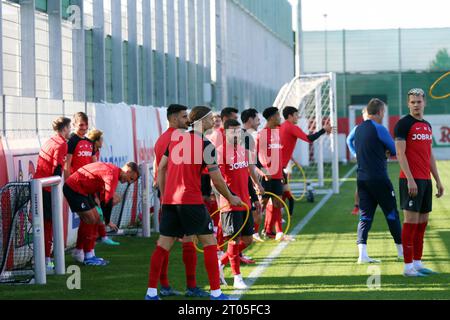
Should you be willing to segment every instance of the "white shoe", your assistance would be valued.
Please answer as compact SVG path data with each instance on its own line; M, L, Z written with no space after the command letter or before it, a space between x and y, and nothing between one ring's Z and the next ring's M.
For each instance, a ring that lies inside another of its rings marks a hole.
M244 255L245 254L242 254L242 258L246 260L253 260L252 257Z
M84 251L82 250L74 249L72 252L72 257L76 262L83 263L85 258L84 255Z
M234 280L234 284L233 286L235 289L244 290L248 288L248 286L247 286L242 278L241 274L240 276L235 276Z
M253 233L253 239L255 242L259 242L261 243L266 242L260 237L259 233L255 233L254 235Z
M403 275L406 277L425 277L426 275L422 273L417 271L416 269L412 268L408 269L405 269Z
M293 237L289 235L285 235L284 233L277 233L275 240L277 241L290 242L295 241L297 240Z
M221 285L228 286L228 285L225 279L224 272L224 268L225 266L220 263L220 260L219 262L219 273L220 281Z
M357 263L360 264L376 264L381 263L381 260L379 260L373 259L367 256L365 257L359 257Z

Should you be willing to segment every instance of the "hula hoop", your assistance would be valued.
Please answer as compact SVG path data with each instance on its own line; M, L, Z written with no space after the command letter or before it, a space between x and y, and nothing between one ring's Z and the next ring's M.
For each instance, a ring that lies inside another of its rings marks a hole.
M293 163L291 167L291 171L295 166L299 168L299 169L302 174L303 178L303 182L304 186L302 195L298 199L291 191L292 197L293 197L295 201L301 201L306 196L307 190L307 182L306 175L302 167L299 165L295 163ZM290 178L291 174L289 172L287 178L287 183L289 187L290 191L291 189L290 184Z
M233 240L241 233L245 226L248 221L250 214L250 209L248 205L242 202L241 204L246 208L246 217L241 228L228 240L218 247L219 248L221 248L228 244L229 242ZM217 210L209 216L211 217L211 218L217 214L222 210L230 206L227 205ZM194 240L194 244L196 251L202 253L205 251L199 248L198 248L197 244Z
M450 97L450 93L443 96L434 96L433 91L435 88L439 83L441 81L445 78L450 75L450 71L446 73L434 82L432 86L430 87L429 94L432 98L436 100L440 100L445 99Z
M290 228L291 222L291 217L290 213L289 208L285 201L284 201L277 195L273 193L269 192L265 192L265 194L269 195L275 198L280 201L283 205L287 213L287 225L285 230L283 233L286 235ZM279 241L282 239L278 240Z

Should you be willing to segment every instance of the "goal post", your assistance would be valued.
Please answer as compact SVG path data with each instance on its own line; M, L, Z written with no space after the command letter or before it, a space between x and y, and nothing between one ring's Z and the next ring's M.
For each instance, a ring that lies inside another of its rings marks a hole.
M64 240L63 215L63 199L62 186L63 178L56 176L47 178L31 180L31 205L33 233L35 284L46 284L45 244L44 243L44 224L43 201L43 188L51 187L52 209L53 243L53 252L55 260L55 273L58 275L65 275L65 269Z
M299 121L298 125L305 133L309 134L321 130L325 123L329 123L334 129L331 135L322 137L311 145L302 141L298 141L293 157L302 166L306 176L306 182L320 192L328 192L339 193L339 163L338 146L336 94L336 76L333 72L324 74L305 74L296 77L282 87L273 105L278 108L282 112L284 108L290 106L298 108L299 112ZM297 191L304 190L304 180L299 183L295 183Z

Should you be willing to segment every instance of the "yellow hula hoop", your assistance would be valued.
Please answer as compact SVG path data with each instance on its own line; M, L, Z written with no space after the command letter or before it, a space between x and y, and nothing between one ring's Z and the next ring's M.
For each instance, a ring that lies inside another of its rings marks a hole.
M269 195L279 200L283 205L287 213L287 225L285 230L283 233L286 235L290 228L291 222L291 217L290 213L289 208L286 203L286 202L282 200L279 196L273 193L269 192L265 192L265 194ZM278 241L280 241L279 239Z
M304 186L302 195L298 198L291 192L292 195L295 201L301 201L306 196L307 190L307 182L306 175L302 167L299 165L295 163L293 163L291 167L291 171L295 166L297 166L302 174L303 178L303 182ZM290 178L291 174L289 172L287 178L287 184L288 184L290 191L291 189L290 184Z
M433 93L433 91L435 88L439 83L441 81L445 78L450 75L450 71L446 73L434 82L432 86L430 87L429 94L433 99L440 100L445 99L450 97L450 93L443 96L435 96Z
M232 241L233 240L241 233L245 226L248 221L250 214L250 209L248 205L242 202L241 204L245 207L247 212L246 217L241 228L237 231L235 235L218 247L219 248L221 248L228 244L228 242ZM222 210L230 206L227 205L217 210L209 216L211 217L211 218L217 214ZM197 251L201 253L202 253L205 251L199 248L198 248L197 244L194 240L194 245Z

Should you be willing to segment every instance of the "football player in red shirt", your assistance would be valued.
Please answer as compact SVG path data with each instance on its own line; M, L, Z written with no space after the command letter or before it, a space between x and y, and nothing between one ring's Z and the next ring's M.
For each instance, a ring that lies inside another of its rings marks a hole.
M36 172L34 175L34 179L44 178L54 176L62 176L68 148L67 144L70 134L70 127L71 119L60 117L53 121L52 125L55 135L44 143L39 153ZM54 266L51 260L51 249L53 240L52 225L52 216L51 193L50 188L44 188L43 192L44 224L45 253L47 269L53 270Z
M257 140L257 157L260 164L265 175L262 184L264 190L272 193L281 198L283 193L283 168L282 147L279 128L281 120L280 114L278 108L271 107L264 110L263 115L267 122L266 127L258 133ZM281 210L282 204L277 198L264 194L262 200L263 211L266 210L266 215L265 226L263 234L272 234L271 226L275 225L277 240L292 240L291 238L283 234ZM268 202L271 197L272 205L268 206Z
M249 151L241 144L243 135L240 123L236 120L229 119L224 123L224 127L226 135L226 142L217 149L219 167L227 185L233 193L243 199L250 210L251 205L248 181L251 178L256 187L259 194L263 194L264 190L260 183L255 169L255 165L250 163ZM253 240L254 228L253 216L250 211L249 219L240 234L228 243L227 253L220 258L221 277L223 277L223 268L229 260L234 278L234 288L239 289L246 289L247 287L240 272L240 255L244 249L250 246ZM220 201L221 214L222 228L225 240L232 238L242 227L246 217L246 208L242 206L231 206L225 197L221 196Z
M121 200L118 197L115 193L118 183L134 183L139 178L139 172L137 164L133 162L129 162L121 169L112 164L106 163L96 162L84 166L72 174L67 180L63 188L64 194L72 211L78 214L81 220L88 225L97 225L100 219L94 199L96 195L100 194L101 201L111 208ZM108 263L89 252L84 260L84 264L89 265L105 265Z
M255 159L251 159L251 163L257 165L255 150L256 150L256 142L257 131L260 125L260 120L258 110L251 108L244 110L241 114L241 119L243 126L245 147ZM259 227L262 221L262 207L259 199L254 187L253 181L249 178L248 186L252 204L252 213L254 221L254 231L253 240L260 242L264 242L264 240L260 237L259 232ZM263 175L256 166L255 169L261 177Z
M168 147L172 140L173 134L176 131L184 132L188 127L188 118L187 107L182 105L173 104L168 107L167 112L167 118L169 123L169 127L159 138L155 144L155 158L154 162L155 174L155 186L157 186L158 167ZM195 238L192 236L185 236L182 240L183 252L182 256L185 267L186 275L187 289L185 294L189 297L207 297L210 295L205 291L197 286L196 279L197 255L195 247L193 242ZM160 278L161 288L160 293L163 297L180 295L180 293L172 288L169 283L168 276L169 255L163 263Z
M404 215L404 222L402 232L402 241L405 266L404 271L404 276L415 277L436 273L424 266L422 262L424 235L429 219L429 215L432 210L432 204L433 192L431 175L435 178L437 191L436 197L441 198L444 193L444 188L441 182L432 148L433 140L432 126L424 118L424 110L426 106L425 92L421 89L413 89L408 92L408 105L410 113L398 122L395 129L395 133L397 156L401 168L400 181L400 200Z
M283 199L289 199L289 208L291 215L293 214L295 201L290 191L289 186L287 183L287 176L285 172L290 161L292 159L294 150L298 139L308 143L312 143L321 137L324 133L330 134L333 128L327 123L321 130L314 134L307 135L301 128L297 126L299 118L299 113L297 108L287 106L283 110L283 116L285 120L280 127L280 133L281 143L283 147L283 157L284 191ZM315 124L318 126L323 124Z
M83 112L79 112L74 115L73 124L74 130L68 142L68 152L66 164L64 171L65 179L66 179L80 168L95 161L94 146L92 142L86 137L89 127L89 123L87 115ZM84 263L86 253L93 251L95 246L95 238L94 233L96 229L96 226L86 224L82 219L78 229L76 247L72 252L72 256L76 262ZM92 255L96 256L93 252Z
M217 118L217 114L213 115L214 126L207 132L206 136L212 143L216 149L222 145L225 141L225 137L224 124L226 121L231 119L236 120L238 119L238 112L240 111L235 108L231 107L227 107L221 110L220 116L219 114L220 119ZM218 225L216 234L217 234L218 247L223 247L223 237L222 226L219 215ZM218 191L217 191L212 184L212 190L217 203L219 201L220 195ZM218 256L220 257L224 254L222 249L218 248Z
M117 246L121 244L113 240L107 236L106 229L107 224L112 230L117 231L118 229L117 225L110 220L111 216L107 210L103 210L104 204L101 206L103 213L103 220L98 224L96 229L93 230L95 236L91 239L92 243L91 246L95 248L95 242L98 236L101 238L102 243L112 246ZM97 129L93 129L87 135L88 139L92 142L94 147L93 150L94 157L93 162L97 162L100 161L100 151L103 146L103 132Z
M207 107L194 107L189 116L189 121L195 130L185 133L178 133L174 136L170 145L162 159L158 171L158 183L161 192L163 213L161 218L160 235L156 248L152 255L150 266L148 289L145 300L159 300L157 286L161 271L162 265L177 238L184 236L196 235L203 245L205 265L210 284L211 294L211 299L216 300L229 299L222 292L220 288L219 269L217 261L217 243L213 233L213 223L203 202L201 187L201 173L206 165L208 169L211 179L219 192L227 198L231 205L237 206L241 204L242 200L231 193L221 175L215 160L215 149L209 140L204 138L204 133L213 127L213 119L211 110Z

